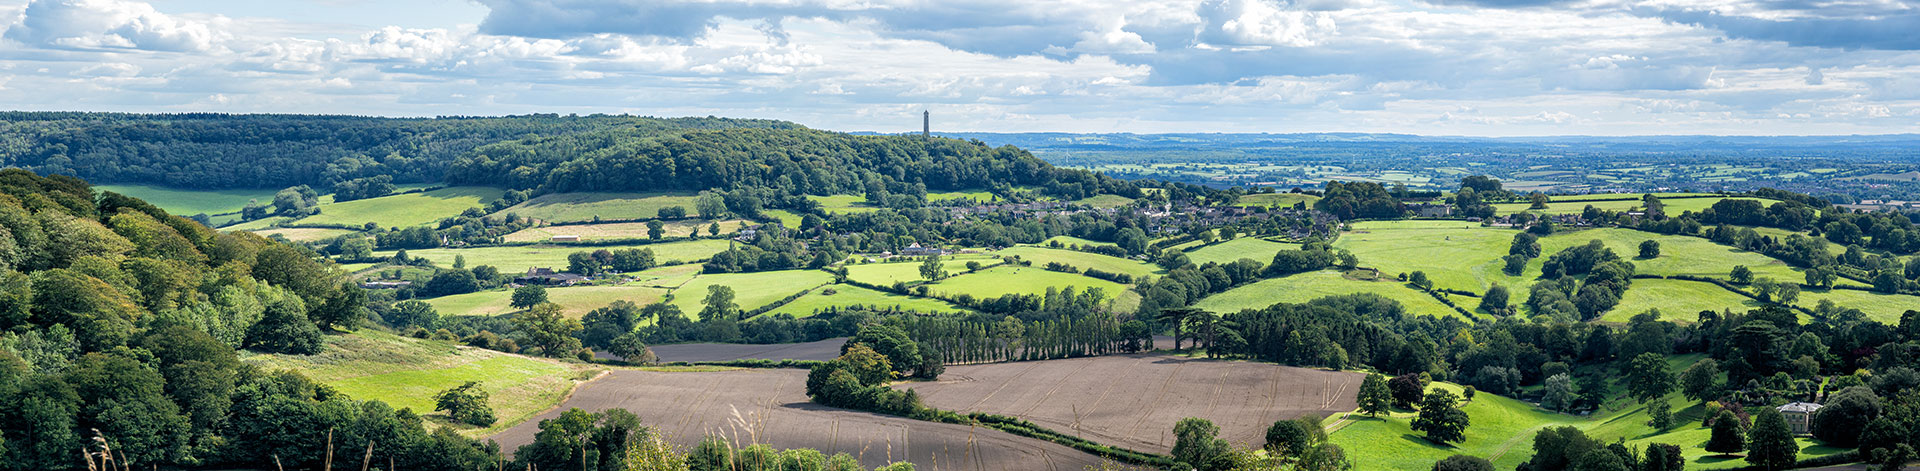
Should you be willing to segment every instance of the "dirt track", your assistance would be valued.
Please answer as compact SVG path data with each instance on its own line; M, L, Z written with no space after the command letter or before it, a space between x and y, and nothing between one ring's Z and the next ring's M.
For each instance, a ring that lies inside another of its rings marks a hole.
M840 354L840 348L847 339L843 337L804 343L755 345L750 344L695 343L662 345L650 347L661 362L683 362L724 361L744 359L795 360L814 360L823 361L837 358Z
M675 444L690 447L707 434L725 435L737 443L766 443L778 448L812 447L827 453L844 452L857 456L865 466L876 467L894 460L912 461L920 470L1045 470L1078 471L1101 461L1094 456L1059 445L982 428L928 422L819 406L808 402L804 395L805 369L756 369L715 372L683 372L669 373L623 370L585 385L558 408L493 436L509 452L532 440L540 420L550 419L569 407L595 411L618 407L628 409L641 417L644 423L663 431Z
M1287 367L1261 363L1199 360L1155 354L1142 354L1061 360L956 366L949 367L939 382L902 384L918 391L929 406L961 412L982 412L1019 417L1051 429L1102 443L1153 453L1167 454L1173 445L1172 426L1183 417L1208 418L1221 428L1221 437L1243 446L1260 446L1267 428L1277 420L1295 418L1310 413L1325 416L1354 409L1362 374Z

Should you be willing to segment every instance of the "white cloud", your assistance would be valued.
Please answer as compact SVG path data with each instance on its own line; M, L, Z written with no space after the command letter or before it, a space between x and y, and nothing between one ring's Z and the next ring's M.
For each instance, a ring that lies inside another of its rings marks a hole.
M5 38L38 47L82 49L134 49L193 52L210 50L231 36L221 29L227 22L225 18L217 16L207 21L187 20L159 13L150 4L121 0L33 0L24 10L17 21L7 27Z
M1196 43L1218 47L1304 47L1316 45L1335 33L1336 27L1334 19L1325 13L1293 9L1289 5L1273 0L1208 0L1199 7L1200 15L1205 21L1195 36Z

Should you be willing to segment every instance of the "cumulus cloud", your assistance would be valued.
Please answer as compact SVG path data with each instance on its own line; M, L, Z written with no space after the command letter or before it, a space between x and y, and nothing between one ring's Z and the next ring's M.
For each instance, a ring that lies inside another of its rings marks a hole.
M1234 48L1239 47L1261 48L1270 47L1303 47L1316 45L1336 30L1335 21L1325 13L1293 9L1289 5L1273 0L1208 0L1199 7L1200 15L1205 22L1195 36L1196 43L1209 46Z
M139 49L161 51L207 51L231 36L220 29L226 21L222 16L206 22L186 20L160 13L149 4L122 0L33 0L24 10L16 22L8 26L4 38L37 47L77 49Z

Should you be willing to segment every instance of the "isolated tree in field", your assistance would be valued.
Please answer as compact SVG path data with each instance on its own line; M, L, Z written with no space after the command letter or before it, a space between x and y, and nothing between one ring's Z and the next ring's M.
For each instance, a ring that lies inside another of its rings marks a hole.
M1375 374L1368 374L1360 386L1357 398L1360 410L1370 416L1376 417L1381 413L1389 413L1393 400L1392 394L1388 388L1388 382L1383 376Z
M1730 280L1734 283L1741 284L1746 284L1752 282L1753 278L1753 272L1747 267L1743 265L1736 265L1731 271L1729 275Z
M665 234L664 225L661 221L656 219L657 220L651 220L646 223L648 238L652 240L658 240L663 238Z
M1497 315L1504 315L1509 313L1511 308L1510 299L1510 294L1507 288L1495 282L1483 296L1479 308L1489 313Z
M517 309L527 309L548 301L548 293L544 287L530 285L516 288L511 297L510 306Z
M919 268L919 273L923 279L931 281L943 278L945 274L943 268L942 263L939 256L930 255L925 258Z
M1391 378L1387 383L1395 407L1404 408L1412 408L1414 404L1420 401L1425 389L1416 375L1407 374Z
M1783 304L1792 304L1797 301L1802 291L1800 285L1793 283L1782 283L1778 289L1777 297L1779 302Z
M1436 463L1431 471L1493 471L1496 469L1491 462L1483 458L1467 455L1453 455Z
M1703 401L1716 395L1720 373L1719 364L1715 359L1707 358L1697 362L1682 373L1679 381L1681 390L1687 398L1697 401Z
M515 326L528 340L531 345L540 349L542 355L550 357L563 357L580 349L580 341L573 335L583 329L581 321L564 317L560 305L549 303L541 303L517 314L513 318Z
M1659 242L1655 240L1650 239L1642 242L1638 245L1639 258L1646 259L1656 258L1660 256L1661 246Z
M699 313L701 320L734 319L739 313L739 308L735 303L735 292L732 287L717 284L708 286L708 294L703 302L704 306L703 310Z
M1174 427L1176 441L1171 451L1174 459L1197 469L1212 469L1212 463L1221 456L1229 452L1230 446L1226 441L1217 438L1219 428L1207 419L1189 417L1180 420Z
M1782 470L1792 468L1796 462L1799 448L1783 415L1776 408L1766 407L1754 418L1754 422L1747 438L1747 454L1746 461L1765 470Z
M1443 389L1436 389L1427 394L1421 402L1419 414L1410 424L1412 430L1425 432L1429 440L1438 443L1460 442L1464 440L1464 432L1470 424L1469 416L1457 407L1457 399L1452 393Z
M460 386L442 391L435 396L436 411L446 411L455 422L484 427L492 425L496 420L493 412L488 403L489 395L477 382L469 381Z
M1657 353L1642 353L1632 361L1628 373L1628 389L1631 396L1642 403L1659 398L1671 392L1675 388L1673 376L1669 371L1665 357Z
M1711 428L1710 438L1704 447L1706 451L1723 455L1738 454L1746 449L1746 438L1739 419L1733 412L1722 410L1714 419Z
M1409 282L1414 286L1424 290L1428 290L1432 289L1433 283L1423 271L1413 271L1409 278Z
M708 226L707 230L710 236L718 236L721 230L720 226L717 222L713 222Z
M1529 209L1536 210L1541 210L1548 209L1548 204L1550 201L1550 197L1542 193L1536 192L1529 195L1530 206L1529 204Z
M678 219L685 218L687 214L685 207L676 205L674 206L668 206L657 209L657 217L664 219Z
M437 324L439 316L436 309L430 304L422 301L414 300L409 300L394 304L392 311L385 316L385 321L390 325L396 328L417 327L432 328Z

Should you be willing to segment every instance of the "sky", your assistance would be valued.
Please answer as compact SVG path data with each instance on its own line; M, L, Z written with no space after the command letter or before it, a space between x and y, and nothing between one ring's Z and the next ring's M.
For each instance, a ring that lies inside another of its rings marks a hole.
M0 0L0 109L152 112L309 113L403 116L603 113L784 119L825 130L917 132L922 109L932 112L935 131L1024 132L1371 132L1486 136L1698 134L1755 135L1920 133L1920 0L358 0Z

